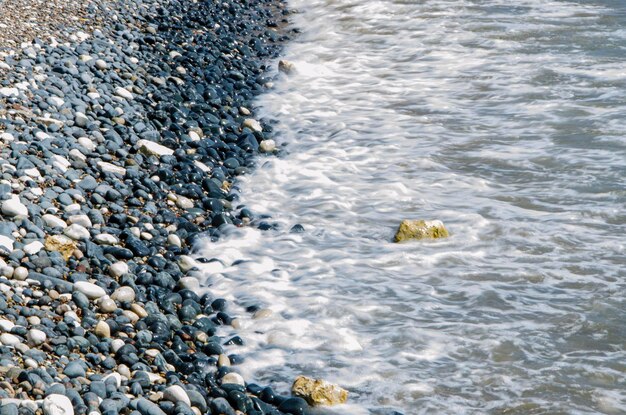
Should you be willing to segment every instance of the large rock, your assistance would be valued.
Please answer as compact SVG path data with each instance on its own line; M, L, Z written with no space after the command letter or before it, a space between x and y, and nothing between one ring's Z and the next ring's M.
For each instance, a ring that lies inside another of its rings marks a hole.
M70 258L77 247L77 242L67 236L63 235L52 235L45 238L44 246L47 251L56 251L60 252L66 261Z
M299 376L294 382L292 386L292 394L303 398L312 406L341 404L347 402L348 393L345 389L320 379L314 379L303 376Z
M427 221L423 220L403 220L400 225L394 237L394 242L401 242L413 239L417 240L424 239L431 239L444 238L449 236L449 234L443 223L438 220Z

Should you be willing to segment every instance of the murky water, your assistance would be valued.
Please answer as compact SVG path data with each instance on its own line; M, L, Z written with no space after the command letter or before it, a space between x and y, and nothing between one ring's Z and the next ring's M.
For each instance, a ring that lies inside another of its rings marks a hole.
M248 227L202 249L202 256L248 261L223 269L212 264L206 270L206 283L213 291L238 300L234 310L243 316L246 361L240 368L246 376L287 391L295 375L302 373L336 382L350 390L350 404L335 409L338 414L563 414L626 414L626 5L623 1L476 0L388 1L378 0L292 1L300 13L294 20L304 33L288 47L284 57L296 64L296 74L278 77L275 88L258 102L265 117L276 119L278 141L286 146L286 156L261 158L258 169L240 182L242 202L259 214L269 214L282 228L264 232ZM396 227L403 218L441 219L453 235L447 240L391 244ZM252 304L273 310L271 317L254 320L242 310ZM305 234L288 233L295 223L304 225Z

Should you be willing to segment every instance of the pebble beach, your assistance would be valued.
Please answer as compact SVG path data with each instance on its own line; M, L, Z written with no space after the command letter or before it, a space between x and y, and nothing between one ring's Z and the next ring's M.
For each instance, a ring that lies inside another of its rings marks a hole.
M212 259L197 256L193 248L198 241L217 240L225 227L272 227L238 202L236 178L255 166L257 158L272 157L277 151L270 123L255 116L252 99L272 86L266 71L292 33L286 26L289 14L282 2L233 0L218 2L135 0L130 1L42 2L24 0L0 3L0 415L109 415L302 414L309 410L304 399L277 395L271 388L247 382L236 370L243 357L233 352L246 338L222 334L238 327L238 317L229 312L229 302L201 288L193 272Z

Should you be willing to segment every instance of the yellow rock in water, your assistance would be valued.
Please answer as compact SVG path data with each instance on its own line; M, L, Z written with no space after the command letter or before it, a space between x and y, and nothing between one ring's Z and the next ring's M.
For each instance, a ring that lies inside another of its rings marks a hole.
M53 235L51 236L47 236L45 240L44 247L47 251L56 251L60 252L66 261L71 257L74 251L78 247L75 241L68 237L63 235Z
M292 386L292 393L295 395L305 399L311 406L329 405L333 405L345 403L347 399L348 392L337 385L332 384L320 379L314 379L303 376L299 376L294 382Z
M423 220L403 220L400 225L394 237L394 242L401 242L412 239L431 239L444 238L449 236L449 234L443 223L438 220L427 221Z

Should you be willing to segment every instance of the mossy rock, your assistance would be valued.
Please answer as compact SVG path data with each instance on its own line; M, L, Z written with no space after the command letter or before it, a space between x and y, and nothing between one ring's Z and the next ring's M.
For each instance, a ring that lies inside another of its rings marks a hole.
M439 220L425 221L427 220L403 220L400 225L394 237L394 243L403 242L409 240L434 239L444 238L449 236L449 234L443 223Z

